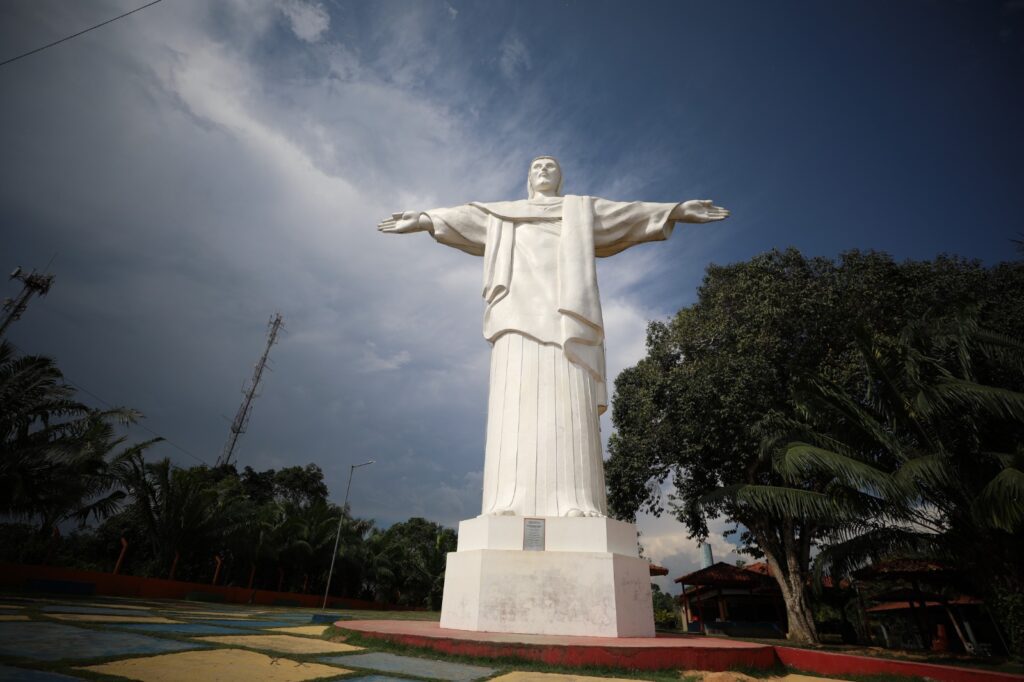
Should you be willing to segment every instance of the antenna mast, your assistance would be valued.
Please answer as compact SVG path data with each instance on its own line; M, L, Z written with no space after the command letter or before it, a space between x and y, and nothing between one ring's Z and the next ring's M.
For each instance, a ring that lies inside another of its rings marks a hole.
M1 337L8 327L24 313L27 308L29 300L33 295L45 296L54 282L54 276L50 274L41 274L33 270L28 274L24 274L20 265L10 275L9 279L17 279L23 282L23 289L15 299L5 299L2 308L7 313L0 326L0 335Z
M271 347L275 343L278 332L283 325L281 313L275 313L270 320L266 346L261 356L255 366L253 376L247 388L241 405L230 428L229 437L221 454L217 461L216 466L226 466L230 463L240 435L245 432L251 415L252 407L268 358Z

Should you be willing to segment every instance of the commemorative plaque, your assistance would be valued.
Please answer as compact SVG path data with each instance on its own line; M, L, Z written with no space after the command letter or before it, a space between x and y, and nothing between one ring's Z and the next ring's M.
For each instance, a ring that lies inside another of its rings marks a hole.
M545 520L536 518L524 518L524 532L523 549L526 551L545 551Z

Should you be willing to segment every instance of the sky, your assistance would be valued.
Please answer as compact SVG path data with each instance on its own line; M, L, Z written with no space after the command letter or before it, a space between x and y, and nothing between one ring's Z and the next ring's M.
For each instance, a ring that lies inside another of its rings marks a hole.
M545 153L561 159L567 193L664 202L709 197L733 212L723 224L677 228L670 241L641 245L598 263L611 377L643 356L646 324L694 303L706 266L743 261L772 248L797 247L806 254L833 257L847 249L881 249L902 260L953 253L991 264L1016 256L1012 240L1024 234L1024 1L716 2L489 1L165 0L146 10L0 68L0 268L37 268L55 274L55 284L7 333L20 350L53 356L90 405L130 405L146 415L131 437L167 437L149 453L186 466L217 461L274 311L286 322L236 454L238 465L261 469L317 463L340 504L351 465L376 460L355 472L350 501L354 513L384 526L417 515L454 527L480 510L489 349L481 334L481 260L435 243L426 235L381 235L375 223L392 212L524 197L528 160ZM142 0L7 0L0 5L0 62L145 4ZM670 579L699 567L699 550L676 520L642 517L637 520L647 556L670 569ZM717 521L710 541L718 561L738 558ZM19 286L5 281L0 297L16 296Z

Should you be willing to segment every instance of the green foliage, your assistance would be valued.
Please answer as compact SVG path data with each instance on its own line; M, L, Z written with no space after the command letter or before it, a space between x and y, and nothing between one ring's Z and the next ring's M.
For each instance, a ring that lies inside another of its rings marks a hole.
M116 436L116 426L133 422L140 415L129 409L95 410L74 400L74 390L63 382L63 376L52 359L40 356L17 356L10 344L4 340L0 345L0 503L0 513L19 519L37 522L41 534L49 534L59 523L72 519L83 523L90 518L102 518L116 510L124 497L111 470L115 460L146 449L156 440L126 447L125 438Z
M454 531L421 518L414 517L405 522L395 524L386 530L373 532L368 540L368 560L376 579L372 592L377 600L409 606L422 606L434 609L440 609L447 553L455 551L458 537Z
M826 538L837 543L857 537L871 524L907 510L893 510L886 502L902 483L886 474L905 460L909 441L929 434L908 434L865 419L884 397L881 386L865 382L872 362L885 373L896 360L887 351L910 348L901 339L909 324L925 317L948 321L968 309L976 310L977 327L995 330L977 342L1001 350L972 367L972 375L956 372L917 398L938 404L970 406L951 421L971 433L971 415L981 411L1004 418L1017 408L1012 392L1020 390L1019 371L996 357L1012 354L1003 341L1024 336L1024 265L1015 262L986 269L978 263L943 256L931 262L895 262L885 254L850 251L836 260L805 257L793 249L766 253L742 264L709 267L696 304L680 311L670 322L649 325L646 358L617 377L613 402L614 433L609 441L610 458L606 465L610 505L617 518L631 518L642 509L658 515L666 509L660 486L671 478L676 492L666 507L699 539L707 534L707 519L722 516L741 525L747 553L765 556L783 590L792 630L796 621L800 638L814 639L806 586L812 547ZM1020 481L1014 474L1004 474L985 495L1005 503L1018 494ZM816 388L827 388L833 404L845 411L840 419L801 400ZM875 447L869 453L847 442L858 424L870 428ZM904 475L922 485L921 478L945 473L923 461L914 463ZM1018 507L997 503L1000 523L1014 523ZM912 366L926 378L939 371L935 363L919 362ZM943 352L961 367L965 359L950 342ZM899 408L911 415L922 408L921 403L903 402ZM1005 441L994 452L1015 452ZM989 424L983 420L973 426L977 434ZM992 482L992 474L966 472Z
M322 470L314 463L258 472L247 466L240 475L233 467L178 467L168 459L146 459L146 453L159 439L129 445L117 429L140 415L125 409L98 411L78 402L52 359L35 356L18 357L6 342L0 345L0 513L20 523L0 524L0 559L31 563L53 563L95 570L111 571L125 539L128 547L122 573L205 582L212 580L217 558L222 562L218 583L269 589L323 593L337 537L338 549L331 593L341 596L377 598L402 605L440 607L446 553L455 549L455 532L423 519L412 519L383 531L374 531L372 521L355 518L330 501ZM82 531L61 537L58 527L67 520L79 520ZM99 525L84 529L89 520Z
M675 628L678 624L678 611L677 606L673 598L669 594L662 592L660 586L655 583L651 583L653 613L656 627L667 629Z

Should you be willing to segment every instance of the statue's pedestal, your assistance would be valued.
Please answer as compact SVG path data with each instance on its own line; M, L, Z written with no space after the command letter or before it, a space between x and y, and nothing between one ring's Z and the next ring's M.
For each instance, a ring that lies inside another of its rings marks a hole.
M473 631L613 637L654 637L654 629L648 561L639 558L635 525L606 518L483 516L460 522L457 552L448 553L440 627Z

